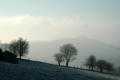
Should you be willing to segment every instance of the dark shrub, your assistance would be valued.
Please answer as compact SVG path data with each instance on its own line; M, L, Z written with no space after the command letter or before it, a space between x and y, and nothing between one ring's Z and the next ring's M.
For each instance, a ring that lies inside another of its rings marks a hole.
M3 54L2 49L0 49L0 61L3 61L4 59L4 52Z
M18 63L18 60L16 55L8 51L3 52L1 48L0 50L0 61L3 61L13 63Z
M16 55L8 51L6 51L4 52L5 56L6 57L4 57L6 62L17 63L18 61L16 57L18 57Z

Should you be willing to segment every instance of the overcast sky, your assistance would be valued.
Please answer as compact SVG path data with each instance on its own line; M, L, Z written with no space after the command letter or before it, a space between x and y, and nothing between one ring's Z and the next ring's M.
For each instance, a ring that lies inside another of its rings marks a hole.
M51 40L62 39L60 38L78 37L83 36L98 40L103 41L107 43L120 46L120 0L0 0L0 40L3 42L8 42L15 39L19 37L22 37L29 40L30 41Z

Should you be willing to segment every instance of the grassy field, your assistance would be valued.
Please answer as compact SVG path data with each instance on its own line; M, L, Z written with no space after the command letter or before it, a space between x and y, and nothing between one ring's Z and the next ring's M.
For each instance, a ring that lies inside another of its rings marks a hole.
M80 70L72 68L60 67L53 65L45 63L33 61L27 60L23 60L18 64L12 64L8 63L0 62L0 76L1 80L110 80L114 79L115 80L120 80L116 78L118 77L111 78L113 77L110 75L105 75L99 74L95 72L91 72L82 70Z

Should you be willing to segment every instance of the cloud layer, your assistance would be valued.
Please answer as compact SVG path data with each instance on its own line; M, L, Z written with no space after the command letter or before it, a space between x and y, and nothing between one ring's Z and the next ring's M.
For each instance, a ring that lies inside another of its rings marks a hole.
M0 32L1 40L4 41L9 41L17 38L18 37L23 37L27 39L32 41L35 40L53 40L63 38L76 37L81 36L85 36L91 38L97 39L100 40L113 44L120 44L118 43L120 40L119 35L120 25L119 21L113 21L107 20L109 21L89 20L82 20L79 16L61 17L54 17L40 16L36 16L38 17L27 15L23 15L25 16L20 16L6 17L0 18Z

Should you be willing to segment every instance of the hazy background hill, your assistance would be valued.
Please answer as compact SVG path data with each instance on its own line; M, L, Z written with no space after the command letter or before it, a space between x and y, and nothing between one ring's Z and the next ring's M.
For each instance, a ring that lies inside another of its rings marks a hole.
M104 59L109 61L113 63L115 63L116 66L120 65L120 47L115 46L108 44L105 43L100 41L87 38L83 37L79 37L77 38L61 39L60 40L50 41L38 41L30 42L30 51L28 57L28 58L36 60L38 60L51 63L55 63L53 55L57 52L59 52L60 45L61 47L63 44L70 43L74 45L78 50L78 54L77 59L70 64L70 65L75 66L73 65L81 67L87 57L92 54L96 56L99 59Z

